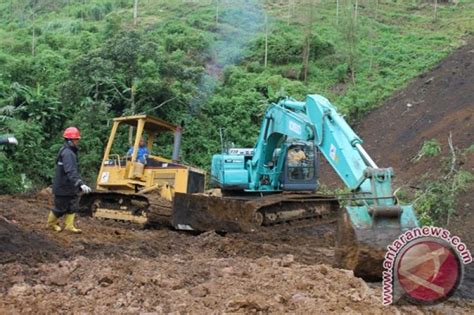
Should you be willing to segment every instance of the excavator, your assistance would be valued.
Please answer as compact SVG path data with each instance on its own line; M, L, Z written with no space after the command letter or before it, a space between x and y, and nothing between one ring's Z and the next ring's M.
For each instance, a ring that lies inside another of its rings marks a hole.
M412 205L401 205L392 189L393 168L379 168L362 146L362 141L327 99L319 95L308 95L304 101L297 101L289 97L270 105L265 113L256 145L253 149L232 149L212 157L211 176L211 185L220 189L220 195L175 193L171 222L175 228L181 230L236 232L251 232L263 225L272 225L295 220L337 218L336 255L340 267L353 270L355 275L370 280L380 279L382 275L382 264L387 246L403 232L419 225ZM319 159L322 154L351 193L340 196L318 194Z
M152 225L169 226L172 212L172 202L175 192L188 193L203 193L205 186L205 174L203 170L180 163L180 146L183 128L153 116L147 115L136 115L132 116L114 118L112 128L99 171L95 191L81 196L79 207L82 215L91 215L97 218L131 222L145 226ZM171 159L160 155L152 154L159 151L164 152L170 138L173 139ZM146 139L146 148L149 153L138 159L140 143ZM132 154L128 154L126 141L127 134L133 139Z

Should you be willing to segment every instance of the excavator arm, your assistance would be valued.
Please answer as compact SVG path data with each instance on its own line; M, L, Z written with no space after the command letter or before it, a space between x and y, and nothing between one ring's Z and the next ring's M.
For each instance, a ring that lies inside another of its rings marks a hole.
M306 118L300 120L300 130L305 130L309 119L311 128L314 132L314 142L316 146L345 184L353 193L353 198L348 204L341 208L337 236L338 260L342 267L354 270L357 275L371 275L375 278L381 275L382 259L388 245L406 230L419 226L412 205L400 205L393 194L392 185L393 168L379 168L362 146L363 141L355 133L327 99L319 95L308 95L304 103L289 99L283 100L279 104L284 107L302 115ZM309 136L302 131L303 139Z
M352 192L366 198L372 198L374 203L383 203L381 199L388 199L392 198L391 180L393 173L392 168L379 168L364 149L362 145L363 141L355 133L331 103L325 98L319 95L309 95L304 103L289 99L277 103L282 107L293 111L301 117L297 124L293 122L293 129L301 131L301 139L312 140L316 146L344 183ZM313 132L303 132L309 129ZM292 126L288 123L288 129ZM370 179L376 179L372 183Z

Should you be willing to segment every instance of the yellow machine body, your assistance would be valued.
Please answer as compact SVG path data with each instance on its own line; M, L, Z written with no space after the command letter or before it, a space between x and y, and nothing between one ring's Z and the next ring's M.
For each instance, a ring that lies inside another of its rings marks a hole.
M87 197L93 216L97 217L130 221L138 223L147 223L152 219L151 211L162 219L171 216L172 202L175 192L184 193L196 193L203 192L205 187L205 171L179 163L179 151L182 127L176 126L158 118L147 115L132 116L115 118L97 179L96 191ZM112 148L117 139L118 127L123 124L128 125L130 136L135 131L133 146L133 155L127 156L128 147L122 149L124 154L112 153ZM156 155L152 152L162 150L154 143L159 133L174 133L173 155L171 159ZM149 154L144 161L136 161L141 138L145 138Z

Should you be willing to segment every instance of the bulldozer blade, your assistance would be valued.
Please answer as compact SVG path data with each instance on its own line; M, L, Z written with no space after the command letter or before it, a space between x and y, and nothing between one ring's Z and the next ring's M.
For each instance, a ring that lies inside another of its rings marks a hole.
M412 206L397 206L379 207L357 206L348 206L341 209L338 223L336 237L336 257L340 268L353 270L355 276L364 278L369 281L381 281L383 270L383 261L389 245L403 233L409 229L414 228L418 225L414 213Z
M254 220L256 209L245 200L231 199L206 195L192 194L176 193L173 201L172 224L176 229L183 230L208 231L213 230L227 232L249 232L255 229L256 226Z

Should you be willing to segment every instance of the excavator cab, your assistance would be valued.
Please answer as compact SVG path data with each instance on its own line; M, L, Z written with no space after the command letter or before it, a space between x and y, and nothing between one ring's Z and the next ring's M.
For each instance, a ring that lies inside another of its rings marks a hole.
M315 191L318 187L317 181L318 177L318 153L313 143L309 142L296 142L288 145L288 149L286 155L285 164L280 181L282 190L287 191Z

